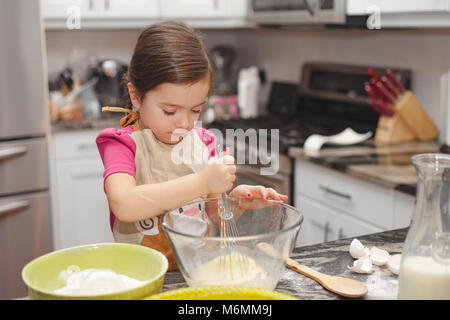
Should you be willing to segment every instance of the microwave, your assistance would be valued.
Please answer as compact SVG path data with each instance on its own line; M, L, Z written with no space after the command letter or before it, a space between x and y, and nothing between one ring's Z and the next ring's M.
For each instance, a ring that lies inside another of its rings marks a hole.
M263 25L300 25L325 24L344 25L346 22L346 9L345 11L346 0L248 0L248 20L256 24Z

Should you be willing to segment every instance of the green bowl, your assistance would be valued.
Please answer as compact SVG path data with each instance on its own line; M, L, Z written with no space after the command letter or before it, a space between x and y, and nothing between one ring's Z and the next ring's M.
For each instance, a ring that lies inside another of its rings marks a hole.
M63 249L47 254L35 259L26 265L22 271L22 278L28 289L28 296L33 299L52 299L56 300L69 299L141 299L160 292L168 266L167 258L160 252L144 246L124 243L101 243ZM66 282L58 278L61 271L73 269L82 270L91 268L109 269L117 273L145 282L145 283L135 288L102 295L88 295L78 296L55 294L54 290L64 287Z

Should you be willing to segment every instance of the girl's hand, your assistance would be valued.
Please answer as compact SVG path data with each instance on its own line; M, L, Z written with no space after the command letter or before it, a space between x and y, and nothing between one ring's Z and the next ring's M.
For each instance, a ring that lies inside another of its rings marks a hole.
M202 183L206 184L208 194L217 194L224 193L232 189L234 181L236 180L236 166L234 165L235 161L233 157L229 155L229 150L227 150L226 155L220 159L214 158L198 173L202 181Z
M230 194L231 197L238 198L242 198L251 200L252 199L273 200L280 201L284 201L288 199L288 196L279 193L272 188L267 188L263 186L245 185L240 185L234 188Z
M283 201L287 200L288 196L279 193L272 188L267 188L263 186L245 185L239 185L231 191L229 196L233 198L239 199L237 205L234 210L234 215L236 220L243 214L245 210L254 210L261 209L267 207L277 205L274 203L268 202L268 200Z

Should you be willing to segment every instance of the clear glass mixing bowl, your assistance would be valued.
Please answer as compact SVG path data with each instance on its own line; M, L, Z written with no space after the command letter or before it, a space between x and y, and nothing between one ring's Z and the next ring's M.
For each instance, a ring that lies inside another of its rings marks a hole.
M212 198L190 202L182 207L195 208L199 210L197 215L203 215L206 221L205 226L189 227L189 217L183 216L180 221L178 215L182 215L180 207L165 213L162 220L163 230L171 245L180 270L189 286L220 285L240 285L272 289L276 287L284 269L284 259L290 255L295 244L297 236L303 221L303 216L298 209L284 203L270 200L266 201L259 199L240 199L228 198L229 208L234 215L236 229L234 233L223 237L220 232L224 222L220 218L220 213L223 207L221 198ZM231 222L226 222L228 228Z

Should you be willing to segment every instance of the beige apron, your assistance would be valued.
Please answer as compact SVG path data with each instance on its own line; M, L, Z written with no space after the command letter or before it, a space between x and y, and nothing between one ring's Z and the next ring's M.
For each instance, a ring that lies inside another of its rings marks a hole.
M160 183L196 172L202 169L209 155L208 149L196 132L192 130L186 134L180 142L174 145L164 143L158 140L150 129L134 131L131 135L136 144L135 164L136 168L136 185ZM114 237L117 242L140 244L161 251L169 260L169 270L177 269L177 265L171 248L161 227L161 221L162 215L132 223L125 223L116 218L114 223L113 230ZM197 205L193 206L183 206L180 210L172 210L168 213L175 226L182 225L184 230L197 235L204 235L207 231L208 219L204 208Z

